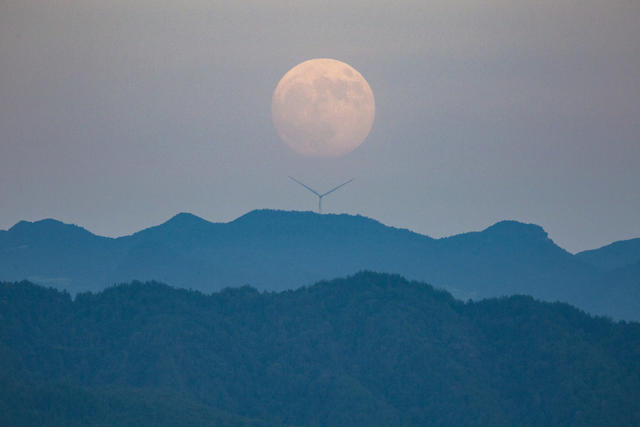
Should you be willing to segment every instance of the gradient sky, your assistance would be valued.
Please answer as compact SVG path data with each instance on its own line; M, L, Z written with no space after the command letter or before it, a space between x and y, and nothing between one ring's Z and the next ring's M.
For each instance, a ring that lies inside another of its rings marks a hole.
M558 244L571 251L596 247L617 240L640 236L640 0L449 1L341 1L0 0L0 230L20 221L51 217L83 226L96 233L111 236L127 234L161 222L184 210L214 221L227 221L256 208L314 210L317 201L286 177L291 174L322 191L354 176L356 180L323 202L326 211L360 214L436 237L483 228L503 218L541 224ZM369 138L355 151L339 159L303 159L279 140L271 122L271 94L281 76L295 64L314 57L331 57L351 64L369 81L376 98L376 120Z

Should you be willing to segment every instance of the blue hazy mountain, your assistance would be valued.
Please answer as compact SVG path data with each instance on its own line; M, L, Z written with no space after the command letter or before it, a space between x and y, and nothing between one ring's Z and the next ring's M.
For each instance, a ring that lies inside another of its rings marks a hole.
M640 261L640 238L616 242L598 249L584 251L576 254L578 258L586 262L595 266L603 271L612 270L624 267L628 265L634 264Z
M623 242L612 246L626 248L617 252L605 249L574 255L557 246L540 226L512 221L502 221L482 231L436 239L406 230L390 227L365 217L348 215L319 215L314 213L258 210L227 223L212 223L190 214L179 214L165 223L128 236L113 239L96 236L81 228L51 220L19 223L0 235L0 280L28 280L75 292L102 289L112 284L134 280L155 280L207 292L248 284L262 290L283 290L311 284L318 280L347 275L362 270L402 274L411 279L427 281L464 299L519 294L525 294L551 301L565 301L591 312L626 319L640 319L639 285L632 273L615 272L633 265L635 245Z
M27 283L0 283L0 425L279 425L602 425L631 426L640 424L640 325L592 317L568 305L539 302L530 297L518 296L464 303L424 283L407 281L398 276L363 273L286 292L261 292L245 286L208 295L155 283L135 283L111 287L99 293L82 293L72 299L69 294Z

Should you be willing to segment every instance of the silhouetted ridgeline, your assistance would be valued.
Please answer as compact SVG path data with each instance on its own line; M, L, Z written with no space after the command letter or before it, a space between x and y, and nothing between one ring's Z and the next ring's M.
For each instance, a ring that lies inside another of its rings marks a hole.
M271 425L282 423L293 425L640 425L640 325L593 318L565 304L543 303L519 296L465 304L423 283L409 282L397 276L362 272L354 276L282 293L261 293L249 287L230 289L209 295L154 283L135 283L113 287L96 294L79 294L73 301L68 294L26 283L0 284L0 425L76 424L171 425Z
M615 318L640 320L640 239L617 243L601 249L573 255L554 244L541 227L512 221L500 222L482 231L438 239L391 227L361 216L339 215L319 215L309 212L265 211L252 211L230 223L212 223L189 214L179 214L164 224L116 239L96 236L81 228L49 219L33 223L21 222L0 235L0 280L18 281L24 279L76 292L101 290L113 284L135 280L158 280L176 286L211 292L230 286L250 285L262 290L283 290L365 270L402 274L412 279L425 281L446 289L461 299L523 294L550 301L566 301L592 313L608 315Z

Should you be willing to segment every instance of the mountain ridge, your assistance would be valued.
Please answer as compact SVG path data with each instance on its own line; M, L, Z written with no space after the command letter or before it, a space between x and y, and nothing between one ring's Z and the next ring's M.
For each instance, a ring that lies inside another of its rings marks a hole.
M61 229L74 229L88 233L96 237L115 240L132 236L148 230L169 227L192 225L198 225L202 226L241 223L254 220L255 218L264 219L280 219L296 217L302 218L321 217L333 218L338 217L364 221L374 225L380 226L398 231L404 231L434 240L448 239L475 233L480 233L498 230L508 227L521 230L528 230L533 235L530 230L539 230L542 235L549 236L541 225L514 220L501 220L480 230L465 232L437 238L405 228L388 225L369 217L358 214L354 215L345 213L339 214L328 213L320 215L312 211L291 211L272 209L254 209L228 222L216 222L208 220L189 212L179 212L160 224L147 227L132 233L119 236L105 236L96 234L85 228L76 224L68 223L52 218L47 218L33 221L21 220L6 230L0 230L0 232L14 232L24 229L40 228L46 225Z
M632 264L640 260L640 238L633 238L612 243L595 249L587 250L576 253L576 256L586 261L595 265L603 270L610 270L630 264Z
M68 223L52 218L48 218L32 221L21 220L6 230L0 230L0 233L7 232L19 232L37 230L75 230L79 232L87 233L99 238L115 240L131 237L150 230L184 227L205 227L215 225L224 225L250 223L257 219L261 221L267 220L280 224L284 218L290 223L292 218L303 218L308 219L313 217L346 219L350 221L361 221L366 222L370 225L409 233L433 240L445 240L480 233L507 235L514 235L514 230L519 237L536 237L551 240L542 226L511 219L500 220L480 230L470 231L437 238L405 228L389 225L369 217L357 214L324 214L320 215L311 211L290 211L274 209L254 209L232 220L225 222L216 222L208 220L189 212L179 212L167 220L159 224L147 227L129 234L118 236L102 236L76 224ZM595 251L614 245L629 241L621 240L602 247L578 252L583 253Z
M45 218L33 221L22 220L5 230L0 229L0 233L15 232L21 229L34 229L30 227L52 226L58 229L73 229L87 233L99 238L115 240L130 237L149 230L181 226L206 226L238 223L238 224L258 218L263 219L267 217L283 219L285 216L291 220L291 215L310 218L319 215L312 211L290 211L274 209L254 209L232 220L225 222L214 222L189 212L179 212L160 224L147 227L129 234L117 236L105 236L94 233L86 228L72 223L68 223L52 218ZM537 237L541 240L547 239L567 252L571 253L555 243L541 225L512 219L499 220L483 229L459 233L437 238L406 228L389 225L369 217L358 214L354 215L345 213L339 214L328 213L320 216L325 217L342 217L366 221L380 226L398 231L403 231L433 240L439 240L450 239L480 233L491 233L495 232L503 235L507 235L514 230L520 231L521 236ZM632 246L634 250L638 251L640 258L640 237L616 241L596 248L579 251L572 255L585 256L604 250L614 250L624 246Z
M598 314L640 318L640 297L624 298L625 294L636 295L636 283L625 275L611 275L582 257L571 254L553 242L542 227L512 220L500 221L482 230L436 239L405 229L387 226L380 222L363 216L270 210L255 210L226 223L211 222L189 213L180 213L161 224L118 238L97 236L80 227L49 220L33 223L21 222L0 236L0 280L30 280L77 292L101 289L114 283L135 280L159 280L177 286L209 291L231 286L250 284L260 289L277 290L290 289L362 270L402 274L413 280L424 280L451 291L458 297L475 299L502 295L527 294L549 301L565 301ZM621 282L612 283L610 277Z

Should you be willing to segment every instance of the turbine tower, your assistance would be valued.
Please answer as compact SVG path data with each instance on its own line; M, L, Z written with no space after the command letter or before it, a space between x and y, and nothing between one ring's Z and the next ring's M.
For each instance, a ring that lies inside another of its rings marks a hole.
M310 191L318 197L318 213L322 215L322 198L333 192L346 185L354 180L354 178L351 179L322 194L319 193L315 190L300 181L296 179L289 175L289 178L298 184Z

